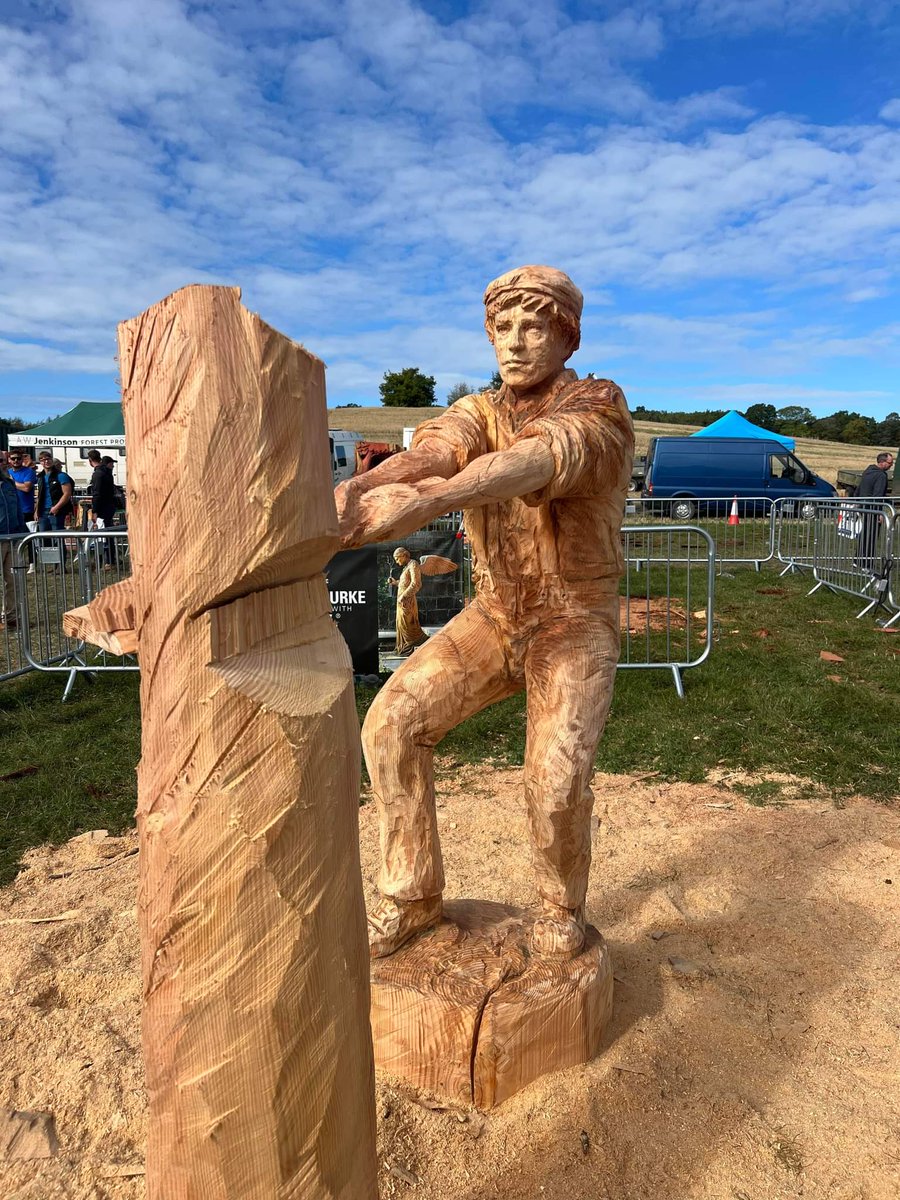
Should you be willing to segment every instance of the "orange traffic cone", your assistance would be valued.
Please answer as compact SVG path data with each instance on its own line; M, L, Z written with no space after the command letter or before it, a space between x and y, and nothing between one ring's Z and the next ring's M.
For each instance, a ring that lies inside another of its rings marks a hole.
M727 522L729 526L736 526L740 523L739 519L738 502L736 495L734 495L729 517Z

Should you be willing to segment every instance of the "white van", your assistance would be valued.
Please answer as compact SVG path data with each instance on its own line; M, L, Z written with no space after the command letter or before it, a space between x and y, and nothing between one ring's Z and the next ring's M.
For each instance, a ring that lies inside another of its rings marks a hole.
M333 476L335 485L340 482L353 476L356 468L356 444L368 440L365 435L345 430L329 430Z

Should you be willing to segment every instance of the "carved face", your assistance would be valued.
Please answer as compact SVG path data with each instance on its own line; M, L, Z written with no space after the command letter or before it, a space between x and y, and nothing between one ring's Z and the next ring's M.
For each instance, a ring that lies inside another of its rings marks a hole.
M399 566L404 566L409 562L411 557L408 551L404 548L398 548L393 555L394 560Z
M517 304L498 311L493 322L493 341L501 377L508 386L518 391L530 390L557 376L562 370L569 353L567 340L550 311L529 311Z

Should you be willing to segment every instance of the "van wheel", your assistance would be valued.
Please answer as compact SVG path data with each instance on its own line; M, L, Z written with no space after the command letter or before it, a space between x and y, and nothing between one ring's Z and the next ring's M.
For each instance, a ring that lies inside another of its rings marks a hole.
M695 514L695 505L690 499L677 499L672 505L671 510L671 514L674 519L682 522L691 520Z
M799 505L799 514L802 520L812 520L816 515L817 509L814 503L806 502Z

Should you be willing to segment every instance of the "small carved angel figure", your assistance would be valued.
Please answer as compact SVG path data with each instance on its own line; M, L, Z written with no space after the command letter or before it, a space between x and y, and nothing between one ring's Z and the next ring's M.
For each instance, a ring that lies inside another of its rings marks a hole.
M398 579L389 578L389 586L397 588L396 623L396 655L409 655L418 646L427 640L427 636L422 629L419 620L417 596L422 586L422 578L450 573L458 568L452 561L437 555L426 555L418 562L405 547L400 547L394 552L393 559L402 569Z

